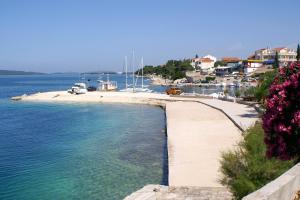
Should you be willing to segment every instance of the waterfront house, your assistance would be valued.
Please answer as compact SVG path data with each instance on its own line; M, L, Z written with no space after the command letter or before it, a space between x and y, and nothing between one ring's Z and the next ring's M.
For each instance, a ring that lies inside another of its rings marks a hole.
M201 62L200 59L202 58L192 58L191 61L191 63L190 63L192 67L196 70L198 69Z
M238 63L242 60L240 58L236 57L223 57L222 60L224 63Z
M254 59L256 60L260 60L265 61L263 62L269 61L269 62L275 59L276 51L278 54L279 61L282 65L286 65L290 62L292 62L296 61L296 58L297 54L295 50L284 47L281 47L277 48L267 48L256 50L254 54Z
M214 65L217 60L217 58L213 56L209 55L207 55L200 58L193 58L191 64L195 69L196 71L200 71L203 74L208 74L213 72L214 70Z
M240 68L242 63L240 58L236 57L224 57L222 58L222 62L223 62L227 65L225 66L229 66L233 68L233 70L239 71L239 67Z
M234 57L223 57L221 61L226 65L224 66L217 66L219 67L215 68L215 72L217 76L223 76L228 75L234 72L234 71L239 72L242 66L242 63L240 58Z
M231 74L233 72L233 68L230 66L218 66L217 68L216 66L215 72L216 76L223 76L221 77Z
M253 60L247 59L249 60L244 60L242 65L244 70L244 73L247 74L251 73L255 71L263 66L263 61L261 60Z

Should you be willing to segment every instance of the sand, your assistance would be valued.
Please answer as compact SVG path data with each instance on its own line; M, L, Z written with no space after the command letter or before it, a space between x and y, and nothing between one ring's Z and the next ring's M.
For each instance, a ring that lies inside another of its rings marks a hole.
M170 99L169 95L154 93L142 93L120 92L103 92L97 91L79 95L71 94L65 91L56 91L54 92L37 93L35 94L26 96L22 96L22 101L40 101L63 102L71 102L94 103L137 103L142 104L161 105L165 105L164 100Z

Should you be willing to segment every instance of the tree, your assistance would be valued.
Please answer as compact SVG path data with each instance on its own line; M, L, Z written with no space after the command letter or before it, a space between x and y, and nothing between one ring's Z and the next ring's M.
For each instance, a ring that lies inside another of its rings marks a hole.
M198 58L199 57L197 53L195 57L196 58Z
M279 56L277 50L275 56L274 61L274 65L273 63L274 68L278 68L279 66Z
M269 94L266 99L266 110L264 116L262 117L265 134L265 142L267 146L267 157L275 157L283 160L287 160L293 158L300 159L300 91L300 63L291 63L288 67L279 67L279 72L269 89Z
M185 72L189 71L193 71L195 69L191 66L190 62L192 61L188 60L168 60L166 64L164 65L154 67L152 66L145 66L143 70L144 71L144 75L151 74L149 75L154 74L162 76L164 78L174 80L186 77ZM139 70L134 73L138 74L141 74L141 69L139 69Z
M217 61L214 63L214 67L223 66L227 65L226 64L225 62L221 61Z
M297 58L296 56L298 62L299 60L300 62L300 45L298 43L297 50Z

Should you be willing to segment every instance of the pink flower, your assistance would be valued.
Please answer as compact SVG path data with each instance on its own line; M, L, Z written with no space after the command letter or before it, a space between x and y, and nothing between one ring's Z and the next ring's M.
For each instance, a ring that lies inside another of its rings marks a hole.
M265 137L264 141L267 146L267 151L266 153L268 157L277 157L284 160L289 159L296 156L300 159L300 152L299 148L300 140L300 63L293 63L286 67L280 67L278 73L269 89L269 94L266 100L266 111L262 119L263 121L263 126L265 133Z
M296 111L298 112L295 112L292 120L294 124L297 124L295 125L300 126L300 111Z
M280 75L284 75L285 74L285 70L284 67L279 67L279 73Z
M293 83L289 80L288 80L283 83L283 87L287 88L288 87Z

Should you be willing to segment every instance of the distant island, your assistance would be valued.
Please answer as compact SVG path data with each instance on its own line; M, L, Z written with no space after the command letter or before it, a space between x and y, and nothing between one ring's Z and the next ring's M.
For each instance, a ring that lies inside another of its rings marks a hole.
M121 72L111 71L93 71L89 72L84 72L80 74L123 74L126 72L120 71ZM127 73L131 73L133 72L129 72Z
M31 72L20 71L10 70L0 70L0 75L40 75L45 73Z

